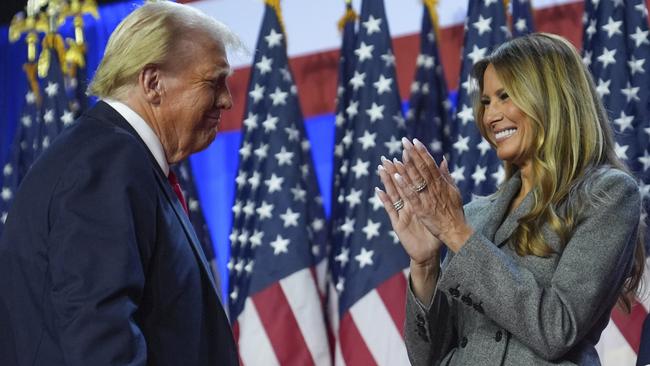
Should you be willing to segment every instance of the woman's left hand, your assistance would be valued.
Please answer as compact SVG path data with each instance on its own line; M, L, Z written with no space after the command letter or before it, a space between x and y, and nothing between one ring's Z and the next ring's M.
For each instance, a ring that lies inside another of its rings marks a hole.
M398 172L394 175L403 199L411 207L418 218L428 230L454 252L458 252L474 231L465 221L461 195L449 172L447 161L443 160L439 167L424 145L415 139L413 144L405 138L401 140L404 147L402 164L396 160L395 165Z

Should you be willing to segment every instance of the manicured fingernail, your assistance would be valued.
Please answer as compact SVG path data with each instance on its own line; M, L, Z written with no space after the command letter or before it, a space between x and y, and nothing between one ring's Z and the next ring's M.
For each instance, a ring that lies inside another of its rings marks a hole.
M404 136L401 140L402 144L405 149L409 149L413 147L413 146L409 140L405 137Z
M379 187L375 187L374 189L376 193L382 192L381 191L381 189Z
M382 165L378 165L377 170L380 171L384 171L385 169Z
M395 173L394 176L395 180L399 183L401 184L403 181L403 179L399 173Z
M426 150L426 148L416 137L413 141L414 145L418 148L422 150Z
M382 155L380 159L381 159L382 163L388 161L388 159L384 156Z

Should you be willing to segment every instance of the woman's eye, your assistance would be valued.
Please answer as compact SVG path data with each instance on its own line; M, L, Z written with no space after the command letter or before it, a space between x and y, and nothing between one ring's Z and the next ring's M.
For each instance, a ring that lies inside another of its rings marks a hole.
M505 100L509 98L507 97L509 97L507 93L506 94L505 92L501 94L500 97L501 100Z
M490 104L490 101L487 99L481 99L480 102L483 106L486 106Z

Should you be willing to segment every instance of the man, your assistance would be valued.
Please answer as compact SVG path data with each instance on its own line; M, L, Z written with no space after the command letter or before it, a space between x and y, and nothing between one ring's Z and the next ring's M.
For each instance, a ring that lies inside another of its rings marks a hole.
M240 42L225 26L185 5L163 2L147 3L125 18L110 37L103 59L88 91L102 99L59 137L39 159L24 180L10 211L0 247L0 324L3 336L0 340L0 364L37 365L238 365L238 358L229 323L217 297L215 282L183 206L182 194L169 174L169 166L210 145L217 132L221 110L230 108L232 102L226 79L231 72L224 48Z

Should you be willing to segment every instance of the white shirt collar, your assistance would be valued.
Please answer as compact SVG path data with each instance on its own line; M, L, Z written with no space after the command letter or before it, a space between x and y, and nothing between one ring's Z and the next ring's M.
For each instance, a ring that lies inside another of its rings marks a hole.
M108 99L102 100L105 102L119 113L134 129L146 145L149 150L153 155L166 177L169 173L169 165L166 159L163 147L158 137L149 125L145 121L145 120L127 105L119 101Z

